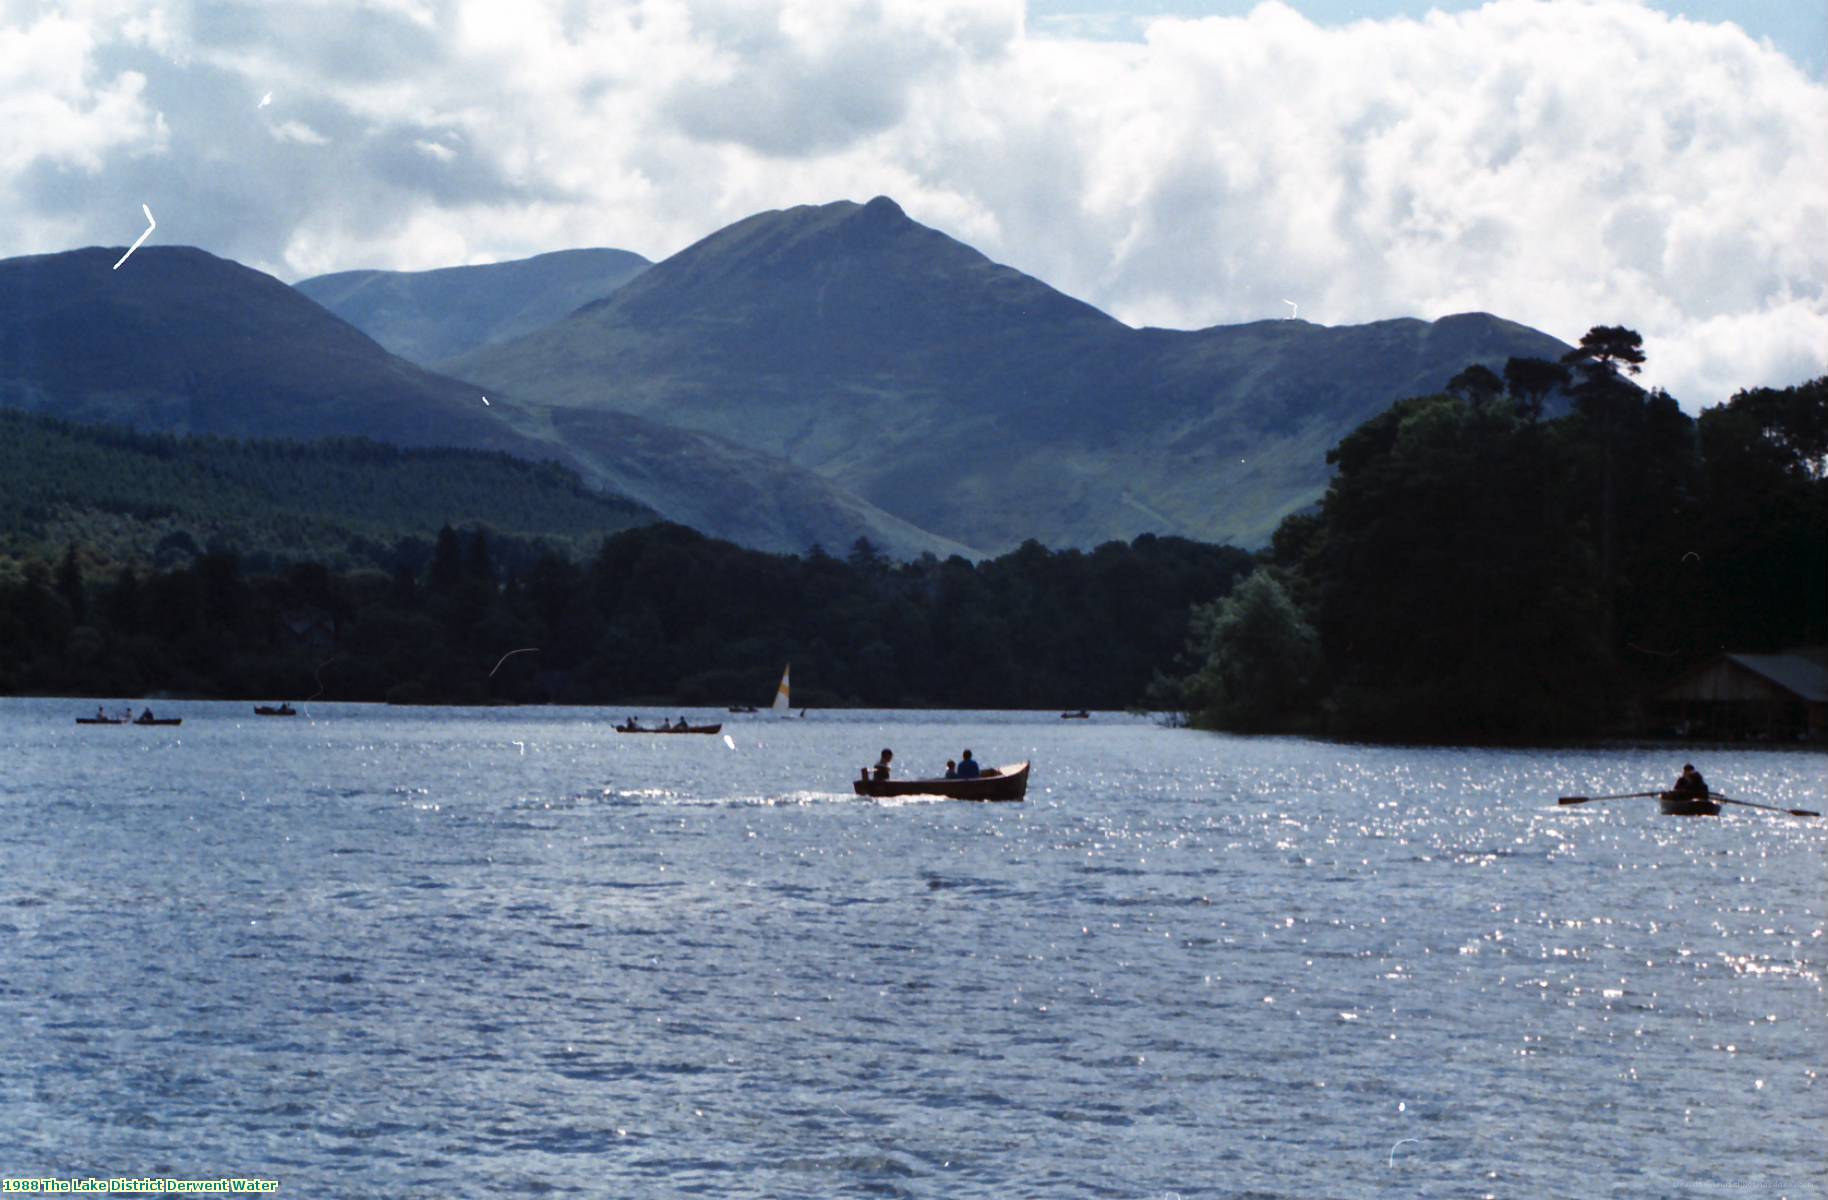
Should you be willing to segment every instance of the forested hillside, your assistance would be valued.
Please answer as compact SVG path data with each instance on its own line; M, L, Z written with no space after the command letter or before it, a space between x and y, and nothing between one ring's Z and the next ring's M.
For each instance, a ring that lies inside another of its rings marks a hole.
M587 488L571 470L490 452L389 447L354 438L304 443L143 434L0 410L0 556L42 557L79 543L93 563L157 562L168 565L209 548L232 550L253 568L285 561L317 561L339 566L394 566L399 541L416 539L429 549L431 536L444 524L487 527L509 541L541 539L582 556L605 534L651 521L655 514L637 503Z

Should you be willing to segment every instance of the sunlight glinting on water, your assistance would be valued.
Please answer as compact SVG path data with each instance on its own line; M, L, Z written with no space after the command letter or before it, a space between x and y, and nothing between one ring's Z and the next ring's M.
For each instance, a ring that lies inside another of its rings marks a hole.
M1661 818L1652 800L1557 806L1557 795L1647 791L1672 773L1669 751L1432 751L1215 737L1108 714L1065 726L1032 713L818 714L805 722L725 721L736 751L717 738L616 736L598 714L563 710L388 710L317 704L313 723L279 729L245 720L234 706L194 705L180 731L72 730L55 702L14 702L0 804L17 834L0 849L0 1047L18 1067L0 1085L0 1136L37 1173L120 1168L184 1176L203 1161L256 1167L303 1194L333 1192L352 1160L370 1183L511 1191L573 1188L581 1170L610 1194L1214 1196L1578 1195L1602 1177L1646 1194L1802 1196L1823 1191L1824 879L1824 823L1747 811L1710 819ZM849 784L885 745L916 775L972 746L985 761L1035 763L1025 804L857 798ZM1822 808L1821 756L1734 750L1708 753L1708 777L1759 802Z

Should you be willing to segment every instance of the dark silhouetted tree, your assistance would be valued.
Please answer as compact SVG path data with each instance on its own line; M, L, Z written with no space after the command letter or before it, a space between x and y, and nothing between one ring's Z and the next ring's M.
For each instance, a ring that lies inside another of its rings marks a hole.
M464 572L468 578L482 583L495 584L495 568L491 555L486 534L483 529L479 528L474 531L467 545L464 562Z
M448 595L454 592L463 579L464 569L464 559L461 543L456 531L447 523L439 530L428 572L428 587L434 594Z
M1571 372L1561 363L1533 357L1511 357L1504 366L1504 383L1520 415L1531 422L1540 419L1546 398L1558 389L1566 389L1571 381Z
M1446 387L1447 391L1473 403L1482 403L1502 395L1505 387L1504 381L1488 367L1475 363L1467 367L1450 379Z
M1600 455L1597 518L1606 642L1611 643L1615 613L1614 604L1618 571L1618 460L1623 443L1629 440L1633 423L1643 413L1644 393L1627 377L1638 373L1645 358L1640 334L1621 326L1594 326L1583 336L1578 346L1564 355L1561 361L1579 376L1572 388L1577 414L1584 420Z
M59 565L56 577L56 591L68 606L74 620L80 624L87 618L87 603L82 570L77 555L76 547L73 543L68 545Z
M1269 570L1258 569L1223 599L1193 609L1189 653L1204 664L1186 681L1184 702L1196 725L1250 732L1270 729L1312 705L1323 664L1318 637Z

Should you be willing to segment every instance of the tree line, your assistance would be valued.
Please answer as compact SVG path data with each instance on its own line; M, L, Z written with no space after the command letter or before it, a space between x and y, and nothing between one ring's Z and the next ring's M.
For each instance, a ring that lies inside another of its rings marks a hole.
M113 697L168 694L237 698L463 703L526 702L709 705L768 702L784 663L793 662L796 701L811 705L1043 708L1121 707L1137 700L1157 667L1178 653L1192 603L1227 591L1253 562L1245 551L1164 536L1056 553L1031 542L1005 556L975 564L958 557L895 563L861 540L841 559L817 549L802 558L748 550L662 523L613 533L582 561L552 551L504 565L486 528L439 530L428 561L337 571L310 561L250 573L234 551L216 550L165 568L125 568L102 577L82 547L72 545L55 563L35 558L0 586L0 692Z
M1183 675L1157 680L1156 700L1183 707L1203 726L1240 730L1292 730L1381 739L1499 741L1646 731L1646 699L1719 651L1771 652L1828 640L1828 377L1794 387L1747 390L1692 419L1662 390L1643 391L1632 379L1645 361L1640 336L1624 327L1599 326L1560 362L1513 358L1501 373L1472 365L1439 393L1406 399L1361 425L1328 454L1336 475L1316 511L1287 518L1242 587L1194 609ZM1560 395L1572 401L1566 416L1545 420L1545 401Z

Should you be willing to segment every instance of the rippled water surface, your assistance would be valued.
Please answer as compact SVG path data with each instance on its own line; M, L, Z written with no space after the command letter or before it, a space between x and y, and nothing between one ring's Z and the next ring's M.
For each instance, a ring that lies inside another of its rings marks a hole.
M77 701L0 701L0 1176L275 1177L283 1195L1576 1196L1820 1197L1828 1193L1826 823L1736 809L1716 820L1660 817L1647 799L1557 807L1557 795L1644 791L1673 778L1683 750L1543 752L1392 749L1215 737L1116 715L815 713L801 721L718 714L731 738L616 736L608 714L581 710L417 710L311 705L311 719L257 720L243 704L173 704L181 729L76 728ZM971 746L984 762L1035 761L1025 805L859 800L848 780L885 745L916 772ZM1822 755L1688 750L1718 791L1748 800L1828 811Z

